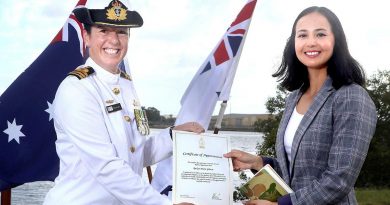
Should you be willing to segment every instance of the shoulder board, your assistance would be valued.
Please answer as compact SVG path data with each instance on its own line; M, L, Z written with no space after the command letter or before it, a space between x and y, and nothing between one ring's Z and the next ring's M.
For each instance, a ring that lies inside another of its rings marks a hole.
M132 81L132 80L131 76L122 71L121 70L120 77L121 77L126 79L130 81Z
M85 67L78 68L68 74L68 76L74 76L78 78L79 80L87 77L93 73L95 72L93 68L89 66Z

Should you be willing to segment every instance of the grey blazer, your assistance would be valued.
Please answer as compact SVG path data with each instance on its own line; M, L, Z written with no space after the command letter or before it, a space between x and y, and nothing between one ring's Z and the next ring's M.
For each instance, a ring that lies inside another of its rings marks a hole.
M291 164L288 163L284 145L284 136L287 125L294 109L302 94L300 90L293 91L287 99L284 113L278 130L276 142L276 155L275 168L294 191L290 196L293 204L308 204L312 205L331 204L357 204L354 189L354 185L366 157L371 139L375 131L377 118L375 106L368 94L361 86L354 84L342 87L337 90L332 86L332 80L328 77L303 118L294 136L291 153Z

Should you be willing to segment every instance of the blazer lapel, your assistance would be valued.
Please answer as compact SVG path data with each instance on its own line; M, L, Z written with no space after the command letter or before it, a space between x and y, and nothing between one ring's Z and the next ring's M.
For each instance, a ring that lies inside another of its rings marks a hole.
M332 79L328 77L321 89L314 99L308 110L305 114L295 134L291 150L291 155L290 172L291 174L290 179L292 175L293 177L294 165L298 149L303 136L310 125L319 111L326 101L334 89L332 85ZM296 100L294 105L296 105Z

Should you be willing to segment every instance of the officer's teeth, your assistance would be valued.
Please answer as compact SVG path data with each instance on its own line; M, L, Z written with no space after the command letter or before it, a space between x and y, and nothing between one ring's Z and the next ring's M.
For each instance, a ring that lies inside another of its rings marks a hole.
M105 53L106 52L110 54L115 54L120 50L116 49L105 49Z

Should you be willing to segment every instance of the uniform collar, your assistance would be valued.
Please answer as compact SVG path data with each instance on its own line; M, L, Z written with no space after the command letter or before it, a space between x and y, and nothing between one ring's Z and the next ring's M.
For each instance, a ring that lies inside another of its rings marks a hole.
M104 82L108 83L109 84L118 84L120 76L120 73L116 74L114 74L106 70L93 61L91 58L88 58L85 64L85 65L90 66L95 70L96 74L97 77Z

